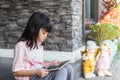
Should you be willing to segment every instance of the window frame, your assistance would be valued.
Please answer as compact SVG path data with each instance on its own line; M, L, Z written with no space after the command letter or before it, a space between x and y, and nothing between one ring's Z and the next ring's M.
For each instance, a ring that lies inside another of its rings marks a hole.
M99 20L99 1L101 0L91 0L89 5L89 2L87 6L90 10L90 13L89 10L88 10L87 14L88 12L88 16L91 16L90 20L92 20L96 22ZM86 4L86 0L83 1L85 1L84 4L85 5L84 9L85 9L86 9L87 9L86 6L87 2ZM86 18L86 14L85 10L84 10L85 15L85 19ZM88 0L88 1L89 1L90 0ZM91 7L91 8L90 9L90 7Z
M92 0L91 4L92 10L92 14L91 14L94 21L97 22L98 22L99 18L99 10L100 12L99 8L99 4L100 0ZM97 5L97 6L96 7L96 5Z
M93 3L92 8L94 8L92 12L92 17L93 17L93 23L87 23L85 22L85 0L82 0L82 3L83 5L82 6L83 9L82 9L82 14L83 16L82 16L82 19L83 19L82 25L84 26L82 27L83 28L83 43L86 44L86 42L87 40L86 40L86 34L88 33L86 32L87 30L86 30L86 25L88 25L88 24L94 24L94 22L96 23L96 22L98 22L100 16L100 0L92 0ZM96 4L97 6L95 6ZM95 7L94 6L95 6Z
M85 2L87 0L84 0L84 4L83 10L84 18L85 30L89 29L89 25L93 24L97 22L98 22L100 15L100 9L99 4L100 6L100 0L91 0L91 13L90 13L92 18L86 18L86 10L85 12L86 6L85 8L86 3ZM97 6L96 7L96 5L97 5Z

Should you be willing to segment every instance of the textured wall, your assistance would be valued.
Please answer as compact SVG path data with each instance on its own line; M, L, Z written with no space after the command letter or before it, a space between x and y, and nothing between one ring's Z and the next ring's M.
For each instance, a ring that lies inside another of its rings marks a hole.
M49 50L60 51L73 51L79 48L82 44L82 0L1 0L0 3L0 48L14 48L16 42L20 36L26 25L27 21L29 17L32 13L37 11L41 11L47 14L54 23L54 27L52 33L49 34L49 36L46 41L45 49Z

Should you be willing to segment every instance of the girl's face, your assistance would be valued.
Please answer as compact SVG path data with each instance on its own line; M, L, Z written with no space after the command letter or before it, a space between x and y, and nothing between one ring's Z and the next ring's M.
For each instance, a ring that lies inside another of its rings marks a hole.
M39 33L37 40L40 42L43 42L46 38L48 34L48 32L46 32L46 30L42 28L40 28Z

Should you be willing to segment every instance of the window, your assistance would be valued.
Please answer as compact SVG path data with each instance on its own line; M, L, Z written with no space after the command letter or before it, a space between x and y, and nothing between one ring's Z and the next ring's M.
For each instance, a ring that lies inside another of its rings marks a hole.
M89 29L89 25L92 24L96 23L98 21L99 17L99 0L85 0L85 11L84 9L85 13L85 29Z

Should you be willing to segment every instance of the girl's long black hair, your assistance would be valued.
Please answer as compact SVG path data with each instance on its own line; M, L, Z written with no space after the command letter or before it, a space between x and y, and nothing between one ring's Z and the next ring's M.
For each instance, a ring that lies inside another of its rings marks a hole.
M27 23L27 25L21 36L18 41L18 42L21 41L26 41L27 43L25 44L29 47L31 48L29 49L33 48L37 48L38 47L37 42L37 36L38 38L40 28L42 28L46 30L46 32L51 32L52 28L52 24L49 18L48 17L48 16L41 12L36 12L32 14Z

